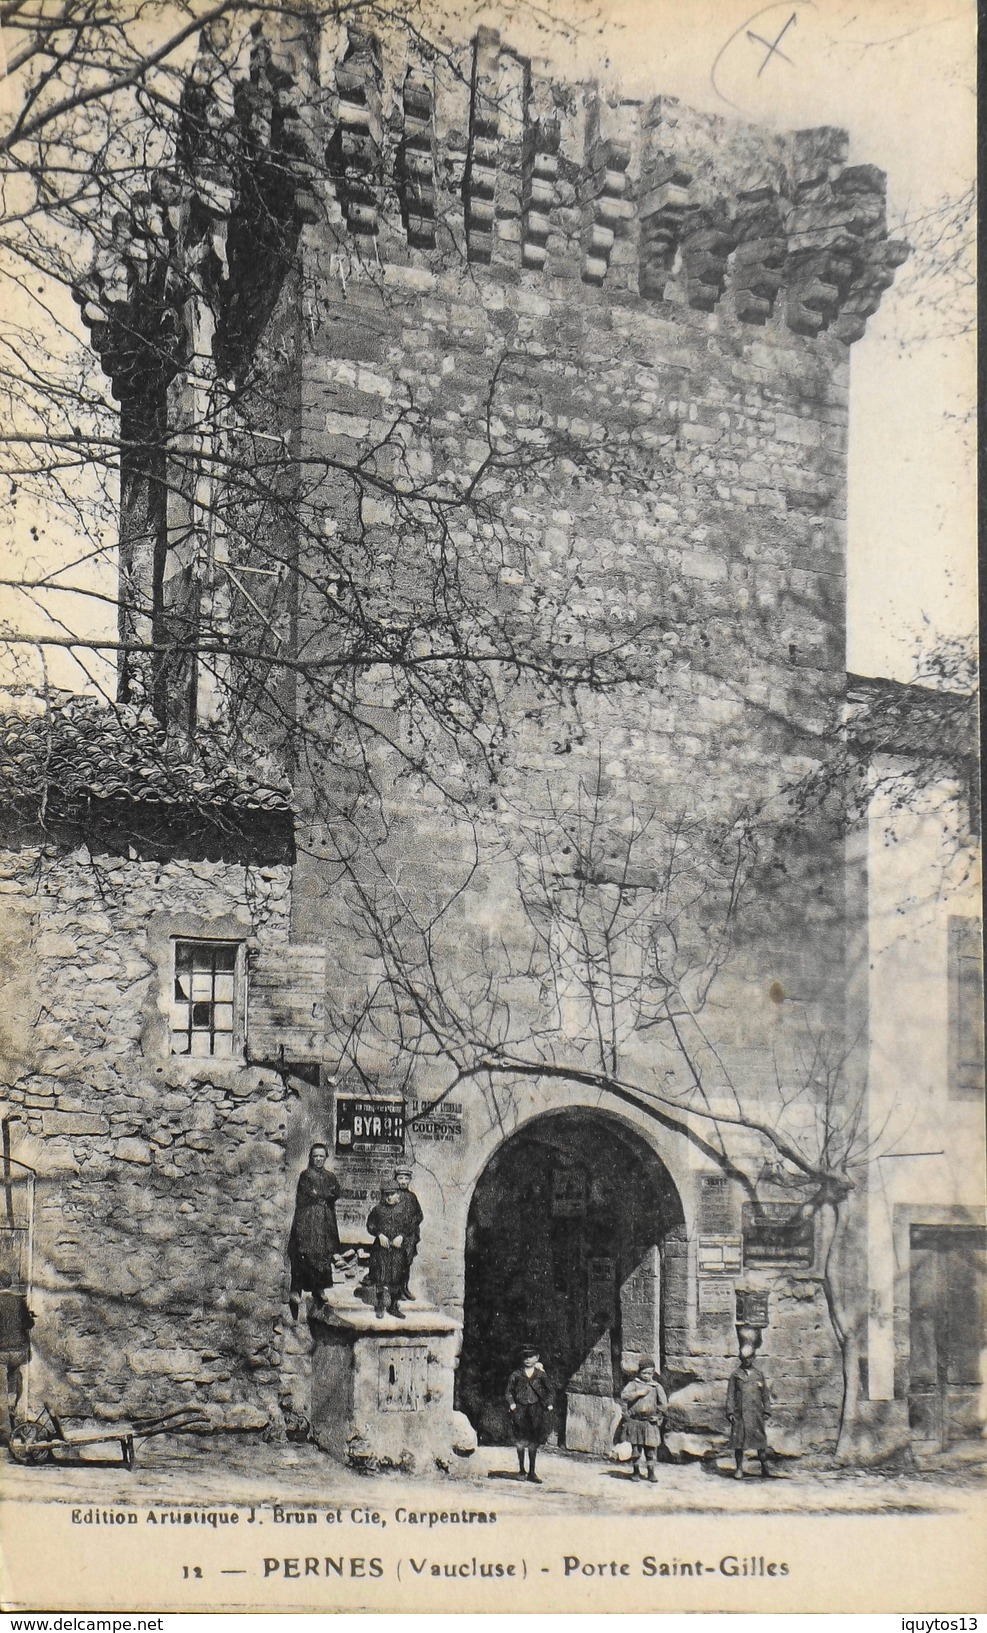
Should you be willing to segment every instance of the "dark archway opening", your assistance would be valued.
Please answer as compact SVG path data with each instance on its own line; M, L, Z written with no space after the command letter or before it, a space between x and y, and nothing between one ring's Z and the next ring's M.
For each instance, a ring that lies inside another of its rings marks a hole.
M503 1444L511 1439L504 1390L522 1344L535 1343L557 1388L558 1443L571 1449L602 1452L609 1447L613 1425L613 1399L624 1381L622 1361L645 1352L664 1362L667 1328L685 1277L685 1242L682 1204L668 1170L634 1131L605 1112L563 1111L542 1116L505 1142L482 1173L473 1196L467 1222L463 1349L457 1379L457 1403L475 1425L481 1444Z

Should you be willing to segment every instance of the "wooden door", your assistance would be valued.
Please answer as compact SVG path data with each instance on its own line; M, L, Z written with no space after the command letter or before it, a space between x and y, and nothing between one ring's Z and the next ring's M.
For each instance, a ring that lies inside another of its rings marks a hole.
M985 1342L985 1287L987 1283L987 1232L975 1228L913 1226L910 1241L910 1344L909 1421L917 1442L940 1448L981 1433L982 1350Z

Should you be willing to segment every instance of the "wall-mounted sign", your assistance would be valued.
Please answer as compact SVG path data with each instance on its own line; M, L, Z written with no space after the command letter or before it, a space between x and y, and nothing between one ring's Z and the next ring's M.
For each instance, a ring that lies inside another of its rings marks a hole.
M762 1329L768 1326L768 1313L769 1295L766 1291L736 1288L736 1322L738 1326L756 1329Z
M699 1218L700 1230L705 1233L728 1232L735 1227L730 1182L725 1176L702 1175L699 1181Z
M698 1243L697 1268L700 1275L712 1275L719 1276L739 1273L741 1269L742 1249L741 1238L737 1236L718 1235L714 1236L700 1235Z
M335 1151L340 1155L385 1151L395 1155L404 1155L405 1123L405 1101L389 1101L347 1096L337 1096L335 1110Z
M336 1215L342 1241L349 1245L357 1244L368 1245L371 1240L365 1229L368 1214L394 1179L395 1156L387 1148L369 1153L343 1154L347 1159L339 1166L338 1175L342 1188L341 1196L336 1204Z
M440 1100L434 1103L418 1099L411 1099L407 1103L408 1132L413 1140L424 1140L437 1143L447 1143L460 1139L463 1129L461 1114L463 1109L461 1102Z
M552 1176L552 1213L554 1217L564 1217L575 1218L584 1217L586 1210L586 1177L584 1171L577 1169L554 1169Z
M697 1280L697 1291L698 1313L700 1317L708 1317L721 1316L732 1317L734 1312L734 1283L729 1277L703 1276Z
M743 1223L744 1261L746 1266L765 1265L811 1267L814 1261L814 1224L812 1214L805 1214L801 1204L794 1202L756 1202L744 1204L742 1212Z

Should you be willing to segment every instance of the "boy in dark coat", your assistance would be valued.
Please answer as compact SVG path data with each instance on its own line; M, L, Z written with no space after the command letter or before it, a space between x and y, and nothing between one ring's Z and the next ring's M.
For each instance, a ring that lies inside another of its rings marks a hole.
M368 1217L367 1230L373 1239L369 1265L369 1280L374 1289L376 1316L382 1318L388 1304L393 1317L404 1320L404 1313L400 1308L400 1300L410 1296L406 1290L411 1261L417 1248L422 1212L417 1199L401 1182L403 1177L410 1178L410 1170L402 1169L397 1173Z
M730 1445L734 1449L736 1466L735 1479L742 1479L744 1452L749 1449L755 1451L759 1459L762 1477L769 1476L766 1422L771 1406L770 1394L764 1374L755 1362L753 1349L747 1344L740 1349L740 1363L729 1379L726 1404L726 1413L730 1427Z
M328 1150L326 1144L316 1143L310 1149L308 1167L299 1175L295 1209L288 1245L288 1254L291 1275L289 1305L293 1318L297 1320L301 1293L309 1290L317 1303L322 1303L323 1290L333 1285L333 1258L341 1246L334 1205L342 1192L334 1173L326 1169Z
M506 1397L511 1417L512 1432L517 1452L520 1475L532 1483L542 1483L535 1471L538 1447L545 1442L549 1425L549 1415L554 1411L553 1390L535 1348L528 1348L522 1352L522 1365L511 1374L507 1386ZM527 1474L525 1468L525 1450L528 1455Z
M395 1178L399 1191L399 1200L405 1220L403 1231L402 1252L404 1260L404 1276L400 1296L404 1300L411 1300L410 1276L413 1263L418 1251L421 1228L424 1216L419 1200L410 1186L412 1171L410 1167L398 1167L395 1172Z

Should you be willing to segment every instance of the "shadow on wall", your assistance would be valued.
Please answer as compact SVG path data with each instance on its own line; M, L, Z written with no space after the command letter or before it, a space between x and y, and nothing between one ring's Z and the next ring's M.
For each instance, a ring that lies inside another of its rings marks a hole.
M503 1444L511 1439L504 1391L523 1344L535 1344L556 1387L559 1443L585 1449L586 1433L606 1436L611 1402L623 1383L622 1353L651 1351L660 1365L665 1321L661 1287L662 1244L684 1221L680 1199L668 1171L642 1140L611 1116L582 1112L558 1112L540 1118L507 1141L488 1164L476 1187L467 1222L463 1349L457 1377L457 1405L472 1421L482 1444ZM601 1421L595 1432L583 1423L587 1415Z

